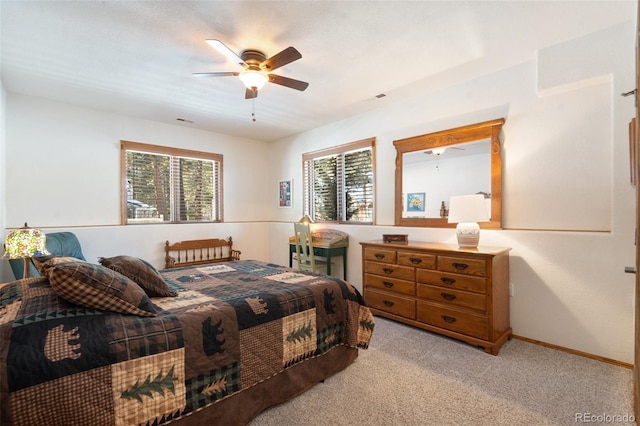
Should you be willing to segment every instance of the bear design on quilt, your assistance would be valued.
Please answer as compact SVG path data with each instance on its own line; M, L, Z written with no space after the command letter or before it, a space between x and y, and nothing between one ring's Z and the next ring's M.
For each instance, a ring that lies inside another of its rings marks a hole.
M62 323L56 327L49 330L45 341L44 350L44 354L50 361L55 362L61 361L65 359L78 359L82 355L79 352L81 346L79 343L73 344L70 342L79 340L78 327L76 327L68 331L64 331L64 325Z
M227 339L218 340L218 336L224 333L224 329L221 328L222 322L221 318L216 324L212 324L212 320L209 316L202 324L203 346L204 352L209 356L219 353L222 354L226 350L222 347Z

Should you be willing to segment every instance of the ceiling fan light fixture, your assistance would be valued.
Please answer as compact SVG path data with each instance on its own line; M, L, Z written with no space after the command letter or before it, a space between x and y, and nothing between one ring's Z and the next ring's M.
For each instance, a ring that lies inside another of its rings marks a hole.
M437 147L432 149L433 154L437 155L438 156L444 153L446 149L446 147Z
M268 75L262 72L254 70L247 70L239 74L239 77L247 89L258 90L262 89L262 88L269 79Z

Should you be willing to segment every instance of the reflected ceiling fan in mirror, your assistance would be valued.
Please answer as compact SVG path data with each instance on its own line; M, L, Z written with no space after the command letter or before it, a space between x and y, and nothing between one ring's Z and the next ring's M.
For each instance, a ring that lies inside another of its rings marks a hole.
M267 57L263 52L253 49L245 49L238 55L223 43L215 39L207 39L206 42L228 58L243 68L243 71L195 73L193 74L197 76L219 77L230 76L238 76L246 88L245 99L255 99L265 83L269 82L301 91L303 91L308 87L309 83L270 73L281 67L301 58L303 56L293 47L289 47L271 57Z
M438 157L444 153L446 149L462 150L462 151L466 150L463 148L442 146L444 147L439 147L424 151L425 154L430 155L434 155L438 156Z

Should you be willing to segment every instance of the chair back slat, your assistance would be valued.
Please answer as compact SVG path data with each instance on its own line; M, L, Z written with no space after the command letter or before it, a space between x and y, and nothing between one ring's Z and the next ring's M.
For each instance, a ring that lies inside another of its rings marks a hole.
M298 269L314 272L318 272L325 269L327 265L326 262L315 259L312 235L309 224L302 222L294 222L294 235L298 265Z

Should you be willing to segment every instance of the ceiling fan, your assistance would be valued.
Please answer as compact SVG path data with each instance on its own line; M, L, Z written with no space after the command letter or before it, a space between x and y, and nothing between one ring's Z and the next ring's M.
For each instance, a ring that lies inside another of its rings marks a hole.
M268 58L263 52L253 49L245 49L238 55L219 40L213 39L207 39L206 42L228 58L245 69L238 72L221 72L193 73L197 76L221 77L224 76L238 76L246 87L245 98L250 99L256 98L260 89L268 82L303 91L308 87L309 83L270 73L274 70L301 58L303 56L293 47L289 47L278 53Z
M425 154L430 155L434 155L439 156L443 154L446 149L462 150L466 150L464 148L443 146L445 147L440 147L434 148L430 150L424 151Z

